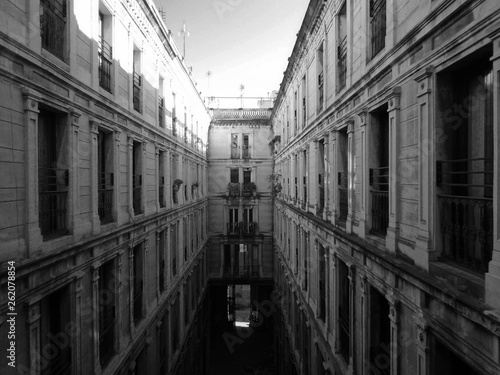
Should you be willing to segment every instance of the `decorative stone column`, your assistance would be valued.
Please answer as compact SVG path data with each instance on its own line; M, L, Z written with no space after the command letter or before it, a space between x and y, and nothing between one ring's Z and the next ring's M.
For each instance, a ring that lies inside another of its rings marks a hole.
M28 310L29 337L30 357L30 375L36 375L40 374L41 344L41 325L40 320L41 316L40 309L40 301L38 300L30 303Z
M400 135L400 101L401 91L400 87L395 87L390 94L388 98L389 133L389 189L388 193L389 197L389 220L386 238L386 247L389 252L395 253L397 248L397 244L399 233L398 213L399 207L399 194L398 184L400 179L398 174Z
M500 141L500 130L498 125L500 122L500 93L498 89L498 82L500 74L500 35L492 36L493 55L491 59L493 66L492 76L494 77L493 104L493 124L496 124L493 135L494 139L493 144L497 146L494 153L493 168L493 221L494 225L493 232L493 244L492 259L489 264L488 272L485 276L485 299L486 303L495 309L500 311L500 212L499 208L500 190L500 154L498 146Z
M67 166L70 171L69 176L70 176L69 181L69 216L70 218L68 228L73 231L74 240L78 241L87 230L86 228L89 224L83 222L80 218L80 192L79 167L80 161L79 138L79 119L81 115L72 108L69 108L68 115L68 121L71 126L71 134L68 159L69 159L68 166Z
M399 336L399 311L400 303L393 295L391 290L388 295L386 295L389 305L390 334L390 371L391 375L399 375L399 344L398 340Z
M338 185L338 151L337 146L338 130L331 131L331 176L332 174L331 183L331 189L332 189L330 197L331 221L332 224L335 225L337 221L339 200Z
M433 162L434 144L433 117L434 113L432 93L432 89L434 69L431 66L416 74L415 80L417 84L418 110L418 133L419 148L418 173L419 189L418 224L418 233L416 241L414 261L417 265L427 270L429 269L430 252L433 250L431 234L434 226L433 197L435 183L434 182L434 171Z
M134 246L130 244L129 249L128 260L129 258L129 278L128 282L129 286L129 300L130 302L128 307L129 313L129 319L130 337L131 341L135 335L134 314L133 308L134 304L134 277L133 273L134 251L133 252Z
M90 165L90 189L91 211L92 233L95 235L100 232L100 219L98 211L98 178L98 141L99 129L98 124L93 117L90 117L89 120L91 142Z
M160 170L159 166L160 158L159 159L161 149L159 149L158 144L155 144L155 196L155 206L157 214L160 210L159 194L160 178Z
M359 374L364 375L367 373L366 364L369 363L369 354L367 350L370 344L368 332L369 328L368 313L369 309L367 293L369 287L366 276L362 275L364 276L360 276L360 287L359 287L361 302L360 320L361 342L361 351L360 356L362 364L359 369Z
M39 249L43 240L39 225L39 204L38 181L38 174L33 172L38 170L38 152L26 152L25 156L26 200L26 212L27 252L26 256L29 258L35 249ZM38 118L39 114L38 103L42 96L37 92L23 86L22 90L24 109L24 128L25 150L38 150Z
M355 319L355 303L354 299L355 295L355 266L347 263L348 267L349 291L349 302L350 308L349 321L350 331L349 348L350 356L349 361L349 365L352 374L356 374L356 368L354 359L356 358L355 351L354 339L355 331L354 325Z
M429 353L430 352L429 345L429 337L427 328L428 328L427 324L422 315L420 315L416 321L417 327L416 347L417 349L417 370L416 375L425 375L429 374L430 370Z
M93 337L93 348L94 370L95 375L101 373L100 359L99 346L99 305L99 268L102 264L98 262L92 265L91 273L92 275L92 315Z
M330 178L331 180L330 163L331 159L330 156L329 137L328 133L324 135L324 182L323 180L324 188L324 202L323 213L322 217L326 222L328 219L330 208L329 202L330 200L330 191L331 183Z
M142 144L141 167L142 180L141 189L141 212L147 216L150 212L148 212L147 197L147 189L148 185L147 176L147 167L146 163L147 159L147 142L142 139ZM146 90L141 90L144 91Z
M119 226L127 221L125 213L123 213L121 209L120 198L120 194L119 190L120 182L121 169L120 158L121 154L120 149L121 142L120 138L121 132L118 127L114 127L113 130L114 139L113 160L114 164L113 175L113 184L114 188L113 195L113 216Z
M127 138L128 154L128 161L127 165L128 175L128 184L129 189L128 194L128 203L129 219L131 222L134 214L133 201L133 170L132 166L133 160L133 139L129 133Z

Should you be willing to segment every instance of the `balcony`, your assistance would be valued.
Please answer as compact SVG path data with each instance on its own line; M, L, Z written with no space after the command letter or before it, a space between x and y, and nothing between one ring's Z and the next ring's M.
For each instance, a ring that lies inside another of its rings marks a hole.
M258 224L255 222L244 222L239 224L242 229L242 232L243 236L253 236L258 235Z
M66 169L44 168L39 168L39 220L41 233L44 238L53 237L67 233L67 225L66 225L68 209L68 197L69 171Z
M227 235L230 236L240 236L240 223L231 222L233 223L227 223Z
M442 250L440 260L453 262L473 271L480 273L487 272L488 264L492 257L493 239L493 201L492 197L493 183L493 160L489 158L472 158L441 161L437 161L436 170L437 185L442 191L437 195L438 203L439 226Z
M383 236L387 235L387 229L389 221L389 196L388 192L389 166L385 167L375 168L370 169L370 180L371 210L372 220L371 233L376 235Z

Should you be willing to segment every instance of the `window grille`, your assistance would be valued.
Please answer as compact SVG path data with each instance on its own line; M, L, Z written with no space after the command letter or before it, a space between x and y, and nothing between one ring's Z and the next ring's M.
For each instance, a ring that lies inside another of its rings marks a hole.
M372 58L378 54L385 46L386 24L386 0L370 0L370 17L371 39L371 56Z
M134 71L133 74L133 107L135 111L140 112L140 102L141 86L142 82L141 75Z
M98 67L99 79L99 85L104 89L109 92L111 92L111 77L112 55L112 47L101 37L99 40L98 49L99 69Z
M43 48L62 60L64 59L64 51L66 35L67 7L66 0L40 0L40 27L42 46Z

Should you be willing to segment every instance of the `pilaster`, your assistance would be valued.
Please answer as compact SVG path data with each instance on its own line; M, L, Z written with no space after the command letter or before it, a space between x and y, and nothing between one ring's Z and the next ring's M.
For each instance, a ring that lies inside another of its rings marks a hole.
M388 97L389 136L389 186L388 190L389 200L389 220L386 238L386 247L389 252L395 253L397 249L397 244L399 233L398 215L399 205L398 207L400 193L398 187L398 168L400 141L400 101L401 91L400 87L395 87Z
M433 114L434 111L433 107L432 88L434 71L432 67L428 67L416 75L415 80L417 84L418 109L419 149L419 164L418 168L419 194L418 219L418 233L416 241L414 262L419 266L428 270L430 257L430 253L433 249L432 242L432 234L434 222L433 201L433 195L435 183L434 178L433 158L434 152L434 132L432 128Z
M354 210L354 165L354 120L349 120L347 124L348 157L348 163L347 178L348 182L347 186L348 204L348 211L346 223L346 233L352 233L354 224L355 217ZM364 224L362 220L364 212L365 211L361 210L360 225L362 232L360 235L364 236ZM363 137L363 129L366 130L366 127L363 127L361 136ZM365 180L361 178L362 183L363 185ZM362 121L362 125L364 125L364 121Z
M98 125L95 121L93 117L90 117L89 120L91 142L90 165L90 189L91 209L91 213L92 233L95 235L100 232L100 220L98 210L98 185L99 181L98 172L98 138L99 130Z

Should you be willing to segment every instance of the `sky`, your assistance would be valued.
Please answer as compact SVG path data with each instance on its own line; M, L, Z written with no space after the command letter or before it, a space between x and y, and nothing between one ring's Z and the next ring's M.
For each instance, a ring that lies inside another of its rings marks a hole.
M309 0L153 0L159 9L163 8L166 19L166 27L173 32L179 51L183 52L183 37L178 35L185 21L189 35L186 39L186 65L193 68L193 75L203 96L225 96L237 97L241 95L240 85L244 85L243 96L267 97L274 90L278 90L299 30L306 11ZM211 77L206 76L210 70Z

